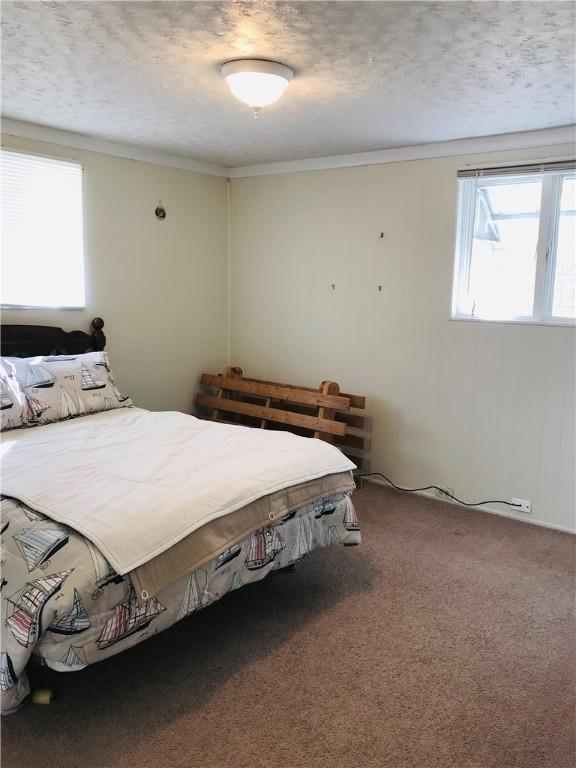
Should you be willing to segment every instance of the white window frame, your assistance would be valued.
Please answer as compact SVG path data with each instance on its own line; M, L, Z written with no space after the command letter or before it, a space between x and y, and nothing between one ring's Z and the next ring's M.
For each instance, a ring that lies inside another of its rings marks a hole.
M515 172L514 168L498 168L498 174L481 178L483 186L526 182L530 180L542 181L542 192L539 219L539 230L536 251L536 264L533 314L524 316L517 315L504 319L491 319L476 316L461 310L466 303L466 287L469 283L475 219L477 179L482 176L482 170L473 175L467 173L465 177L458 179L458 197L456 247L454 267L451 319L481 322L521 323L575 326L576 319L554 316L552 312L556 259L556 249L560 216L560 202L563 179L576 177L576 170L572 167L552 171L534 168L532 172Z
M88 305L87 262L86 221L86 210L84 182L84 167L79 159L31 151L8 146L2 144L0 151L27 156L47 159L79 166L81 174L81 201L82 223L82 264L83 300L81 304L56 305L52 304L22 304L0 303L0 310L75 310L82 311L86 309Z

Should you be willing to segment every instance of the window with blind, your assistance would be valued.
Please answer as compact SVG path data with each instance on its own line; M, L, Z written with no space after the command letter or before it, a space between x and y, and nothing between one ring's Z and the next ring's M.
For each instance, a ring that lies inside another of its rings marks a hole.
M82 168L78 163L2 149L0 153L2 250L1 275L1 302L3 307L54 307L77 308L85 306Z
M572 161L544 165L462 171L459 175L458 220L452 309L452 317L462 319L495 320L560 324L574 323L576 315L576 163Z

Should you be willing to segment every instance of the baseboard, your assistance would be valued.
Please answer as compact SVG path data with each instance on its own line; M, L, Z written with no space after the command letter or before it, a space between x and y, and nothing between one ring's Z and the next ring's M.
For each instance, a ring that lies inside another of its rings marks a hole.
M503 517L524 523L572 534L576 534L575 529L532 518L523 514L500 510L494 507L484 506L466 507L449 498L439 498L433 490L414 492L418 495L435 501L452 504L464 510L471 509ZM357 479L364 483L369 483L390 489L393 487L383 480L376 477L363 477Z

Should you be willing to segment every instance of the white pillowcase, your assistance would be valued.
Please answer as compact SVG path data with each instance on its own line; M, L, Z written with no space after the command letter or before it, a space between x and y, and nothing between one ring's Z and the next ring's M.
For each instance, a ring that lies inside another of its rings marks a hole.
M12 365L17 379L26 397L28 414L33 416L30 423L39 425L116 408L133 406L130 398L121 394L116 387L106 352L92 352L87 354L71 355L43 356L28 358L3 358L3 361Z

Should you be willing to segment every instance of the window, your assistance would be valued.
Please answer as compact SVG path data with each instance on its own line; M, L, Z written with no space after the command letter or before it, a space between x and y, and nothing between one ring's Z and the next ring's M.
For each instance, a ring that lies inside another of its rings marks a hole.
M452 309L452 317L464 319L503 320L546 323L573 323L576 318L576 165L573 161L539 166L459 172L458 223Z
M78 163L4 150L0 153L1 189L2 260L1 273L1 302L3 306L54 307L81 307L85 306L82 180L82 169Z

